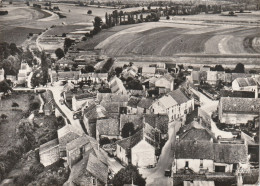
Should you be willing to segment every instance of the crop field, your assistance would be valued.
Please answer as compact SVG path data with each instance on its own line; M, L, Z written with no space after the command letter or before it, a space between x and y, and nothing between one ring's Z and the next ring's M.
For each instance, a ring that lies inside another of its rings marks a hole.
M157 56L174 56L177 54L222 54L226 55L239 54L247 55L260 53L259 49L260 44L259 39L260 28L256 26L242 27L241 25L209 24L203 23L194 25L182 23L183 24L169 23L163 23L144 23L134 27L125 29L117 32L112 35L111 34L108 29L109 34L103 34L103 41L95 37L86 42L86 46L93 47L96 43L101 42L95 46L95 49L100 49L102 54L113 56L146 55Z

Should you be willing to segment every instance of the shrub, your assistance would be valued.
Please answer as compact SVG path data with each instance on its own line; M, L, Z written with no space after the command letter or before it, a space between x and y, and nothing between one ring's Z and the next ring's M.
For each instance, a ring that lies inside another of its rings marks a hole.
M29 107L29 108L31 111L36 110L40 108L40 104L38 102L34 102L30 104Z

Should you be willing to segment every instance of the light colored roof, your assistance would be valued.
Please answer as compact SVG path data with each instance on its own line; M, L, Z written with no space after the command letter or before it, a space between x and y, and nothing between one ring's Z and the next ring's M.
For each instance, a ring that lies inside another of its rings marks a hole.
M165 75L159 78L160 79L165 79L171 82L175 81L174 80L174 78L169 74L165 74Z
M56 147L58 147L59 143L57 138L55 139L54 139L48 142L41 145L40 146L39 150L39 154L45 153L44 152Z
M97 99L100 103L101 101L104 102L128 102L129 96L130 95L124 95L113 93L97 93Z
M105 108L103 106L99 105L98 105L92 104L94 105L91 105L87 108L84 110L84 114L86 118L91 119L97 119L106 117L107 113Z
M75 133L76 135L77 133L70 124L66 124L65 126L59 129L58 128L57 134L58 132L58 138L60 138L71 132Z
M178 105L178 104L170 95L167 95L163 96L163 97L159 99L160 103L167 109L176 105Z
M79 148L86 144L90 143L92 146L93 147L97 146L98 144L98 142L93 138L87 135L82 135L84 136L81 136L77 138L66 144L66 149L69 151L76 148Z

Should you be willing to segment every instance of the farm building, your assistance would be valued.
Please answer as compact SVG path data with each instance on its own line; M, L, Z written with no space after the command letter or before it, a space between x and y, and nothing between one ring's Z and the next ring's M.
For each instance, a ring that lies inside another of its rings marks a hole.
M120 137L120 124L118 119L108 118L110 119L103 119L97 120L96 127L96 138L98 142L101 138L102 138L106 137L110 139L119 139Z
M239 78L235 79L232 83L232 90L241 91L258 91L258 85L257 81L253 78Z
M127 94L126 88L124 86L121 80L115 76L116 77L114 77L110 80L108 84L109 84L109 88L110 88L112 93L121 94Z
M59 143L58 139L54 139L44 144L40 145L39 151L40 161L45 167L50 165L56 162L60 159L59 147Z

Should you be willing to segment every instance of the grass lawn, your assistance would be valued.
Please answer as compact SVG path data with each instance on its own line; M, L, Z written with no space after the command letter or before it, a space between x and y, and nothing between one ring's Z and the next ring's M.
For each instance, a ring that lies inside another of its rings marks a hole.
M10 96L0 100L0 115L3 114L7 115L7 119L5 120L0 120L0 154L5 154L10 148L11 147L16 144L17 139L16 132L16 126L22 118L25 112L27 112L29 108L30 103L38 100L38 97L32 94L15 94L15 93ZM14 109L12 106L13 101L14 102L15 102L20 106ZM34 96L34 100L29 100L32 95Z

